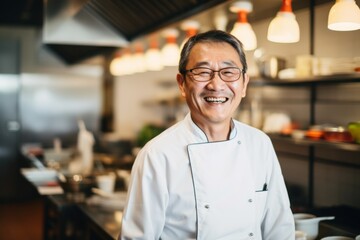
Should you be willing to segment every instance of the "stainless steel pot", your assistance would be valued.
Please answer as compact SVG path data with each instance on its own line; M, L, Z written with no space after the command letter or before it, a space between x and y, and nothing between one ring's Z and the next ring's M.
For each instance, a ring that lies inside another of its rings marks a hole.
M96 182L95 177L91 175L87 176L86 176L79 174L73 174L65 175L59 172L58 177L60 185L66 193L83 193L86 195L90 195L91 193L91 189L96 186Z

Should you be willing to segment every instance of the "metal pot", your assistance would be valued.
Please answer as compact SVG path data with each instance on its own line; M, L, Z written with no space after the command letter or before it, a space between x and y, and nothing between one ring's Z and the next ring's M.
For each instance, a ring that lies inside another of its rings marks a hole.
M60 185L66 193L83 193L86 195L90 195L91 193L91 189L96 186L96 181L94 176L90 175L87 176L79 174L73 174L65 175L59 172L58 177Z

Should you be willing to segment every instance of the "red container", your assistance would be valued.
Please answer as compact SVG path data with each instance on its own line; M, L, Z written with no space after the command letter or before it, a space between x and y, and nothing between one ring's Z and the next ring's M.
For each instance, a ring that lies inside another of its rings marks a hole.
M329 128L326 128L324 132L323 138L328 141L345 142L353 142L354 140L350 132L345 129L346 128L340 127L333 127Z

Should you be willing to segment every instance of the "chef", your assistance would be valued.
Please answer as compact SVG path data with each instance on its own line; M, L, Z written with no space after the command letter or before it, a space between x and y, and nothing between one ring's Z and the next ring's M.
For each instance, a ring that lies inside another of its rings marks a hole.
M246 60L242 45L234 36L222 31L213 30L193 36L188 40L182 49L177 80L181 95L185 98L190 111L186 117L147 143L138 154L132 169L127 201L123 214L121 233L118 239L148 239L179 240L190 239L209 240L213 239L234 240L252 239L261 240L284 240L295 239L294 221L286 188L279 164L270 139L261 131L237 121L232 118L246 92L249 79Z

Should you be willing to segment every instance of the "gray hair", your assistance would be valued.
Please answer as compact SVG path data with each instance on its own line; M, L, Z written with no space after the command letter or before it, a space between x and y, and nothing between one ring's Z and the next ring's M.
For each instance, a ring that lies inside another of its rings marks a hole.
M195 35L189 38L187 42L184 45L181 52L178 69L180 74L185 74L186 70L186 66L188 62L190 53L193 47L198 43L209 42L207 43L216 42L224 42L230 44L237 52L239 56L241 62L243 66L243 71L246 72L247 70L247 66L246 57L243 49L243 45L237 38L230 34L226 32L218 30L211 30L206 32Z

